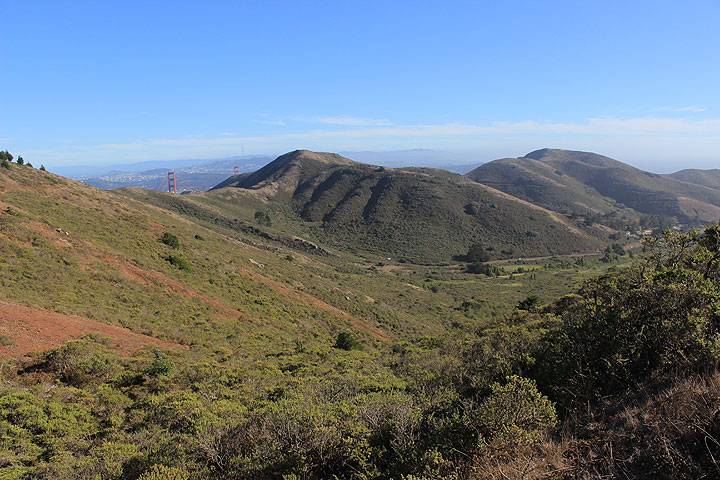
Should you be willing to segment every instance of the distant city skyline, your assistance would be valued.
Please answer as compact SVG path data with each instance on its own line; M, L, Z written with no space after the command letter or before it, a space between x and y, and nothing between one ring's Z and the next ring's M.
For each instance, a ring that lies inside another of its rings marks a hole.
M388 151L421 148L475 156L478 163L546 147L593 151L660 174L684 168L720 168L720 96L718 92L720 37L720 3L713 1L587 1L438 2L319 1L215 2L208 4L181 2L65 2L0 0L0 13L6 21L0 52L0 148L17 152L36 165L104 165L151 160L217 158L243 154L272 155L301 148L325 151Z

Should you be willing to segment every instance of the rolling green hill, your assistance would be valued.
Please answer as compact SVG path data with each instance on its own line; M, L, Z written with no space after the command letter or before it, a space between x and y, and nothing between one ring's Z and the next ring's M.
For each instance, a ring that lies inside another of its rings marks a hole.
M718 226L694 236L673 232L648 244L649 252L602 259L590 255L494 261L486 274L470 274L462 264L422 265L355 254L340 244L312 243L315 226L301 215L315 215L326 192L312 187L305 202L295 204L296 186L355 164L328 162L322 154L306 168L294 162L295 178L275 169L275 180L254 188L221 188L207 194L178 195L135 189L107 192L21 165L6 163L0 170L0 475L6 479L138 480L226 478L471 479L522 477L531 463L540 477L584 478L615 469L642 475L652 457L656 477L693 478L712 476L718 447L706 443L708 431L717 432L718 374L707 370L717 364ZM522 202L448 173L416 169L388 172L408 183L430 177L433 195L467 185L522 207Z
M260 225L249 219L264 201L237 188L220 189L205 195L187 196L140 190L104 191L26 166L14 164L0 170L0 374L0 414L2 474L7 478L136 478L156 464L178 464L178 469L196 472L199 478L227 478L228 466L214 465L203 449L204 441L219 441L227 426L271 414L275 410L309 419L313 402L328 402L316 410L326 418L365 418L360 413L415 396L403 393L408 381L389 367L387 355L452 331L468 331L504 316L532 291L546 301L573 288L580 279L605 266L597 261L582 267L572 262L497 265L497 277L466 273L462 266L429 267L397 262L373 262L342 249L317 245L287 233L296 223ZM237 478L269 478L279 471L294 473L296 467L275 465L266 451L246 465L236 464ZM353 420L337 434L356 436L358 443L347 455L364 455L367 428ZM383 459L361 460L362 469L377 471ZM279 445L272 455L282 458L288 451ZM342 467L328 465L330 473Z
M29 308L48 321L36 328L45 329L54 322L72 326L73 331L46 331L36 343L27 328L7 333L0 324L0 335L15 336L25 344L15 344L12 351L35 351L41 345L52 345L107 324L121 329L134 346L157 341L178 346L191 356L233 359L253 358L294 346L299 341L329 349L337 332L351 330L369 346L448 328L449 322L463 322L468 313L455 309L468 293L464 290L446 297L430 290L424 282L432 267L397 263L377 264L340 247L315 243L290 231L298 222L282 223L280 216L272 227L256 224L252 214L265 203L240 189L220 189L207 194L186 196L143 190L104 191L49 173L15 165L10 170L0 169L0 302L6 302L5 310L17 308L17 318L34 317ZM480 280L478 276L463 274L461 285ZM508 298L521 299L523 292L510 292ZM177 242L164 243L165 234L177 238ZM496 306L506 305L506 299L498 299ZM49 312L67 316L54 318Z
M627 208L642 214L674 219L680 223L695 224L720 220L720 190L688 182L674 177L655 174L643 171L613 159L592 153L552 149L541 149L519 158L497 160L483 165L468 173L469 178L499 189L557 211L579 215L604 215Z
M440 170L421 168L392 169L357 163L334 154L296 151L282 156L256 172L229 178L203 197L194 197L192 201L209 202L221 196L231 203L232 190L241 190L238 202L264 204L294 226L318 241L339 248L416 261L446 261L465 252L471 244L480 243L488 247L495 257L546 255L596 250L600 242L590 234L569 223L564 217L458 175Z

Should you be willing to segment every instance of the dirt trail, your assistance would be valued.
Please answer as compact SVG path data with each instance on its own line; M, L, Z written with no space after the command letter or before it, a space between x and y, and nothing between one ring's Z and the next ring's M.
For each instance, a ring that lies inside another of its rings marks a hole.
M78 316L62 314L39 308L34 308L16 304L0 301L0 335L7 337L12 340L12 345L0 345L0 357L19 357L32 352L43 351L61 345L70 340L78 338L91 333L95 333L109 338L113 347L120 353L126 355L131 354L145 346L149 345L165 348L175 349L184 347L180 345L137 333L125 328L106 324Z

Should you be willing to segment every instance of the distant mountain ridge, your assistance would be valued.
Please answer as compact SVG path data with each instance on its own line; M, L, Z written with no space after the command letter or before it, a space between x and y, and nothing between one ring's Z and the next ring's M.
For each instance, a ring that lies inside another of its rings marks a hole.
M606 214L626 207L642 214L673 218L682 223L694 224L720 220L720 189L713 188L714 177L711 173L703 174L705 185L687 181L698 178L698 174L681 173L669 175L662 175L646 172L611 158L593 153L555 149L542 149L531 152L523 157L497 160L482 165L466 174L467 177L558 212L575 215Z
M444 260L463 253L474 243L486 245L493 256L538 255L587 251L598 247L599 241L554 213L458 175L441 170L425 168L403 168L395 169L358 163L336 154L299 150L283 155L256 172L234 176L216 186L211 194L221 195L224 189L237 188L264 199L273 209L289 208L298 220L313 227L318 237L335 244L350 245L364 251L385 253L390 256L433 261Z

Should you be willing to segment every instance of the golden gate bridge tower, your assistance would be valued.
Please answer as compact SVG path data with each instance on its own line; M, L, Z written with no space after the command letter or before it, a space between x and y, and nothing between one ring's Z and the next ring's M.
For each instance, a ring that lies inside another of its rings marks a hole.
M174 170L170 170L167 175L168 185L168 192L171 193L177 193L177 190L176 175Z

